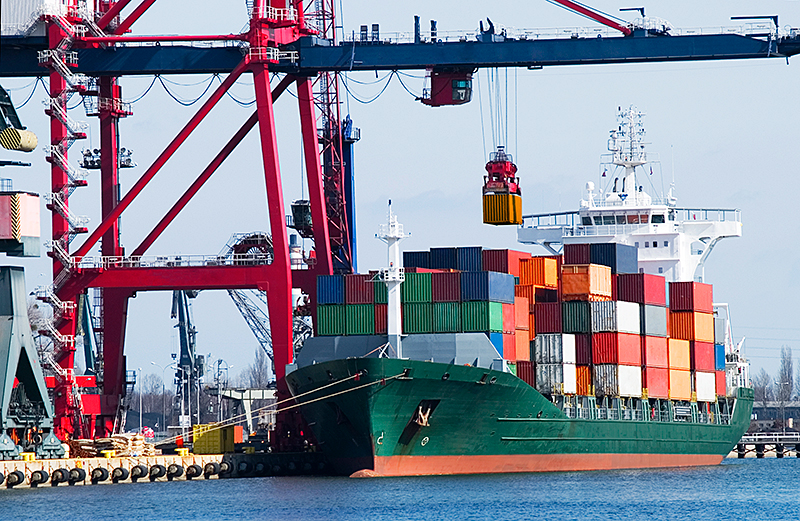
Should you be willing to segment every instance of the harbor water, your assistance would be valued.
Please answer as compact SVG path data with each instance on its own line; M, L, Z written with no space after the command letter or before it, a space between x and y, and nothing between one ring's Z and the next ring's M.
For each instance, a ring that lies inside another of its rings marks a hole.
M715 519L768 520L800 518L800 459L727 459L719 466L695 468L597 472L362 479L322 477L294 477L185 481L8 490L0 490L0 518L4 520L39 520L85 518L108 520L234 520L255 519L308 520L354 519L399 521L423 519L496 520L547 519Z

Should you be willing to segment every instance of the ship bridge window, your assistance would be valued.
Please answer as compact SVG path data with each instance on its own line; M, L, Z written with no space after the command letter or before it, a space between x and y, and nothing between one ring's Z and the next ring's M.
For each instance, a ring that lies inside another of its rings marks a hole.
M675 212L674 210L670 210L668 216L668 220L673 221L675 220Z
M593 224L590 216L583 216L582 219L582 225L589 226L590 226Z
M665 219L663 214L656 214L652 216L652 223L657 224L661 223L665 223Z
M626 223L626 217L623 215L617 215L616 218L616 224L621 225L627 224Z
M615 217L612 215L605 215L607 216L603 216L603 224L607 225L611 225L615 224Z
M637 215L627 215L627 220L628 224L638 224L639 222L639 216Z
M647 214L643 214L641 215L639 220L641 224L647 224L648 222L649 217Z

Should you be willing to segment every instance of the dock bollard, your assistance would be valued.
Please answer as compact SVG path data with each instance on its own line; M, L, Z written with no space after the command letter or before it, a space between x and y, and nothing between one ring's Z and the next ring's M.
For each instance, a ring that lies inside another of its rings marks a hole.
M51 486L58 486L58 484L67 482L69 479L69 470L61 468L52 472L51 479Z
M117 483L126 480L129 476L129 470L123 467L114 468L111 475L112 483L116 484Z

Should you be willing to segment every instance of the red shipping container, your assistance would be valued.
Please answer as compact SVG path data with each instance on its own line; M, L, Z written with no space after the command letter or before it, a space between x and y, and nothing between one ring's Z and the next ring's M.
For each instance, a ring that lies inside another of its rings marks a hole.
M713 289L712 285L695 282L671 282L669 285L669 306L671 311L694 311L706 313L713 313Z
M529 308L528 299L524 297L515 297L514 312L515 310L515 330L529 330L529 316L530 312Z
M586 396L593 394L592 391L592 368L587 365L576 365L577 381L577 395Z
M506 304L502 304L503 316L503 329L504 333L508 333L512 334L516 331L515 323L516 325L515 304Z
M618 299L618 287L617 289L618 281L618 275L616 274L612 274L611 277L611 300L613 301L617 301Z
M716 394L719 396L727 396L726 376L725 371L715 371L716 387Z
M647 390L648 398L669 399L669 369L658 367L644 367L642 384Z
M528 321L529 327L528 331L529 335L529 339L530 341L534 341L536 333L535 324L535 317L534 313L530 313L528 317Z
M641 343L639 335L624 333L596 333L592 335L592 359L594 364L613 364L635 366L641 366Z
M591 334L575 334L576 362L579 365L592 365L592 349Z
M697 371L709 372L715 370L715 358L714 343L693 341L690 344L690 352L691 366L692 370Z
M530 258L532 254L513 250L485 250L482 251L483 259L483 271L492 271L511 274L516 277L520 277L519 259L524 258Z
M663 337L641 336L642 348L642 366L658 368L669 368L668 357L668 345L667 338Z
M517 373L516 372L517 377L532 387L535 387L535 375L534 366L533 362L529 361L525 361L519 360L516 365Z
M507 334L509 333L503 333L503 359L514 360L516 359L516 337L515 333Z
M345 300L346 304L372 304L374 301L374 283L368 282L373 278L368 274L350 274L344 276L345 284Z
M460 272L448 272L446 273L434 273L431 275L432 293L432 302L461 302L461 293Z
M375 334L387 334L388 309L388 304L375 304Z
M641 273L634 274L619 274L617 280L617 300L632 302L648 305L666 306L666 282L664 276Z
M535 333L558 333L562 332L562 324L561 303L535 303Z
M563 260L564 264L590 264L591 262L590 244L565 244L563 248Z

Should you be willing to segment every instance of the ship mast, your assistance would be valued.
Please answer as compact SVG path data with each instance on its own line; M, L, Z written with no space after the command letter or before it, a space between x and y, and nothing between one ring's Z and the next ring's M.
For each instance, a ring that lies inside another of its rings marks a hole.
M612 163L625 169L621 190L618 195L624 204L633 205L640 204L635 172L636 167L647 164L645 146L642 140L645 134L642 122L644 114L631 106L625 110L619 109L619 129L611 130L607 149L612 153Z
M402 333L401 310L401 285L404 281L404 271L400 254L399 241L411 235L404 233L402 224L398 223L397 218L392 212L390 199L388 210L388 224L381 225L380 230L376 237L387 243L387 254L388 268L381 269L380 278L387 286L387 329L388 341L395 349L397 353L397 358L403 358L401 340Z

